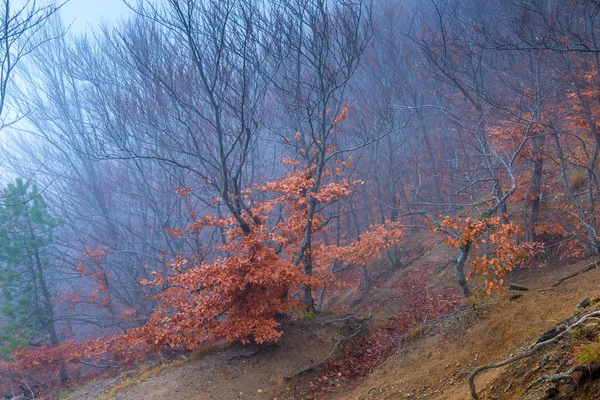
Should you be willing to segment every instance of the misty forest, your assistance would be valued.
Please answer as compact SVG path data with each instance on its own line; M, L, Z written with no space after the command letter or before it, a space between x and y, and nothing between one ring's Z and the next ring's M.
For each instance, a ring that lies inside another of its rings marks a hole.
M119 20L76 33L61 16L62 2L1 0L0 13L0 394L9 399L325 399L513 399L536 398L593 399L600 395L600 302L596 259L600 260L600 5L596 0L127 0L128 14ZM225 360L222 372L184 393L142 391L153 379L122 377L123 371L154 371L145 375L170 374L170 381L204 360ZM91 379L118 379L109 387L77 394ZM254 360L264 368L234 381L232 368L249 368Z

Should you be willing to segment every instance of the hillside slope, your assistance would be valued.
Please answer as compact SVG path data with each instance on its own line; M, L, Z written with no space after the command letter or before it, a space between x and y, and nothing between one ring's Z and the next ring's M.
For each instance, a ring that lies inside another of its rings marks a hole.
M590 262L514 272L510 280L530 288L515 300L509 300L509 293L477 297L473 308L463 309L443 319L428 321L407 333L398 332L398 349L380 365L376 365L365 379L353 382L326 378L317 371L289 380L283 378L327 358L338 341L357 331L357 319L368 311L372 312L371 331L382 325L402 309L405 299L389 295L411 269L433 265L432 281L437 289L453 285L451 268L446 264L453 252L435 235L428 233L407 245L407 253L413 253L409 269L382 276L368 293L352 290L338 293L332 297L337 306L348 304L357 317L336 323L337 315L322 316L311 321L298 321L285 328L287 333L280 344L266 348L243 347L217 348L197 359L153 373L130 372L119 377L90 383L72 392L69 398L78 400L108 398L127 400L157 399L266 399L321 398L347 400L362 399L469 399L466 377L475 366L500 360L535 341L543 332L574 313L577 303L583 298L592 296L599 292L600 271L593 270L568 280L555 288L548 288L560 278L580 269ZM513 366L483 372L476 380L478 390L483 393L483 398L510 398L511 388L505 375ZM314 394L297 388L312 388L313 384L323 388ZM120 390L108 391L120 385ZM331 359L340 356L337 351Z
M554 288L546 290L561 277L579 270L589 262L583 262L559 268L549 267L538 271L522 271L513 275L512 279L530 288L523 296L512 301L508 300L508 294L502 294L480 299L477 314L474 321L454 321L436 326L433 333L409 344L404 352L398 352L383 363L374 373L359 384L357 388L336 398L345 400L356 399L403 399L407 398L461 400L470 398L466 379L473 367L501 360L536 341L545 331L573 314L579 301L597 294L600 288L600 270L593 270L573 278ZM514 370L514 364L502 368L489 370L481 374L476 380L478 390L484 392L482 398L510 399L511 390L510 381L499 379L505 372ZM525 365L532 361L524 360Z

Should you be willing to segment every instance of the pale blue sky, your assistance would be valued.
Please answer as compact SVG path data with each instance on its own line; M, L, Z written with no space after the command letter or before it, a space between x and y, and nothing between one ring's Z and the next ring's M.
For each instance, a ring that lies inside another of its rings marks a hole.
M61 10L61 15L65 24L73 23L72 30L76 33L84 32L88 26L96 26L103 22L113 25L122 17L131 12L123 2L122 0L70 0ZM135 0L129 2L135 5Z

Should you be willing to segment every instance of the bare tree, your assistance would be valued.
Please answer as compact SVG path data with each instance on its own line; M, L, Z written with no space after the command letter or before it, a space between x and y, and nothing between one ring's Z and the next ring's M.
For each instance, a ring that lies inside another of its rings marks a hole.
M36 0L28 0L22 5L14 7L12 0L3 0L0 4L0 116L0 129L10 124L6 122L3 116L7 97L7 91L13 77L15 68L23 58L46 41L39 40L38 33L50 18L65 2L59 5L38 6Z
M123 31L110 36L113 55L128 76L129 83L108 78L113 86L100 84L107 76L89 77L98 85L97 94L99 102L107 96L118 99L96 123L103 128L97 131L98 152L105 158L148 159L175 166L194 175L205 193L216 196L246 234L251 232L250 224L241 214L250 211L241 194L251 175L249 157L255 150L262 125L263 105L267 89L279 64L271 49L273 40L264 28L265 12L257 2L170 0L159 6L143 0L135 9L137 16Z
M319 205L312 193L318 193L326 166L333 160L340 150L331 152L331 146L335 145L335 133L338 116L348 110L347 87L356 70L371 35L371 6L369 1L344 2L317 0L283 0L275 10L278 25L283 29L280 51L284 62L276 81L276 91L280 100L284 105L288 125L282 129L282 134L294 137L299 134L299 140L288 140L288 143L296 143L296 154L302 159L314 182L306 196L310 198L307 204L307 219L302 243L294 258L294 264L303 266L305 275L312 275L313 264L311 252L314 217ZM315 308L311 287L307 286L304 292L304 302L309 309Z

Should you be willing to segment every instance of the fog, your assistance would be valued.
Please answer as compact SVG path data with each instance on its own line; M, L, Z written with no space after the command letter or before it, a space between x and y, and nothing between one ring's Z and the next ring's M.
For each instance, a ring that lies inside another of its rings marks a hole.
M325 258L327 246L352 246L378 227L407 235L426 229L440 229L456 242L456 288L468 297L471 289L465 279L476 237L467 235L474 219L485 225L493 247L493 228L506 233L509 221L519 225L520 242L554 244L565 238L573 239L575 257L599 253L597 207L600 186L595 173L600 142L597 113L599 109L598 6L592 2L552 1L528 3L505 1L284 0L274 2L169 0L159 4L149 0L137 3L135 13L119 0L72 0L58 10L31 1L25 7L3 0L5 33L0 35L1 149L0 276L4 324L0 339L9 354L18 345L51 345L122 334L174 314L180 304L160 296L171 288L185 288L188 298L200 297L205 280L177 282L178 274L225 268L234 256L241 260L261 254L273 264L317 279L354 268L364 291L371 285L370 262ZM273 293L317 310L326 306L327 289L289 276L288 286ZM198 340L212 337L220 323L235 321L233 297L203 314ZM372 252L394 270L407 263L397 242L388 241ZM170 336L162 345L174 347L198 344ZM548 211L542 201L551 196L566 206ZM259 321L270 321L288 309L268 309ZM250 237L263 252L238 248ZM34 220L37 225L28 232L22 224ZM585 186L587 196L577 194Z

